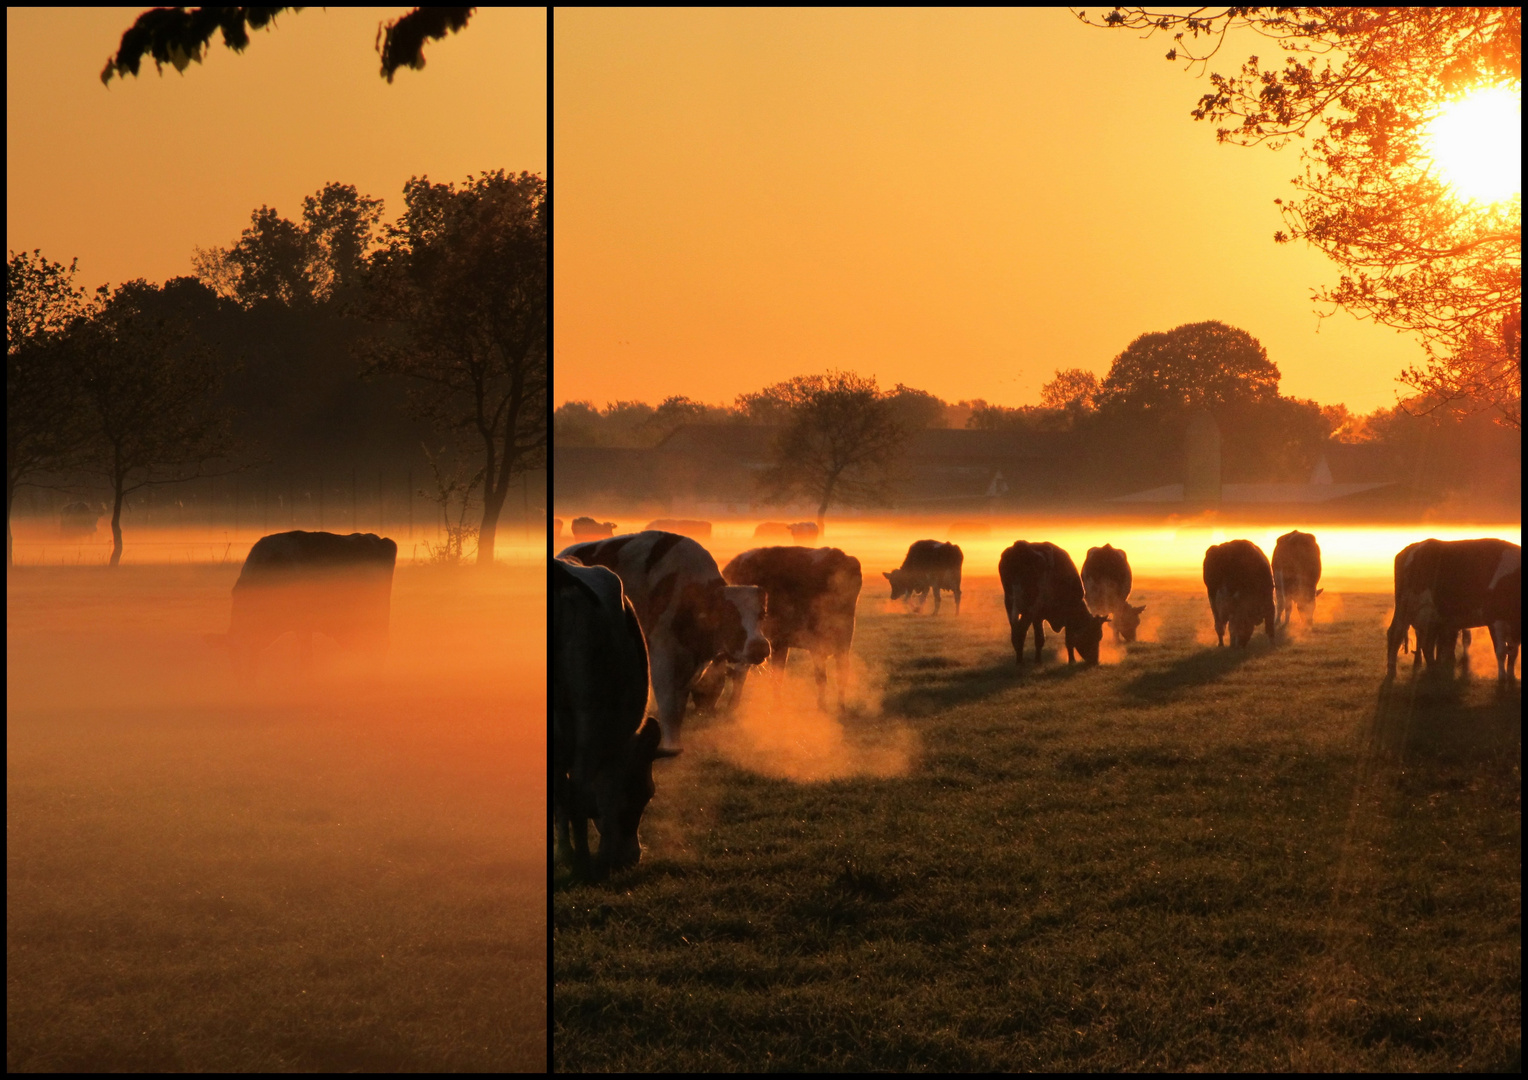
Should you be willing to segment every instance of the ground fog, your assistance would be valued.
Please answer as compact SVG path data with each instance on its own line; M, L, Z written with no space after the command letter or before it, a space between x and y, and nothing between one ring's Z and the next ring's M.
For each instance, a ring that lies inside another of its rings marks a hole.
M242 550L224 562L101 566L22 565L8 575L7 890L8 1069L29 1071L374 1070L542 1070L546 1067L546 778L544 565L529 553L491 571L400 565L393 586L390 651L384 660L353 656L319 637L311 670L303 672L290 634L266 651L257 683L241 685L202 635L226 630Z

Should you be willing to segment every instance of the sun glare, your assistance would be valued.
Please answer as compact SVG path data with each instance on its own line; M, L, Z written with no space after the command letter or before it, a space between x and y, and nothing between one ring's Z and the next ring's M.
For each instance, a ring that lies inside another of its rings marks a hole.
M1506 87L1495 87L1478 91L1448 104L1428 126L1427 135L1431 153L1447 183L1462 196L1477 202L1488 203L1510 198L1521 191L1521 141L1520 90Z

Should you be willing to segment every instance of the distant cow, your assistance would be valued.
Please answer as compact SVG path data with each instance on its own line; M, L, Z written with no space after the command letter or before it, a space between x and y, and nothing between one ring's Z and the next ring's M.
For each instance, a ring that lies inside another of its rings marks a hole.
M639 821L654 792L652 768L662 734L656 721L645 716L649 685L647 649L634 608L624 594L618 576L602 567L587 567L553 559L551 565L551 682L554 825L558 858L571 863L579 874L602 879L612 870L637 864L641 851L638 833ZM600 833L600 847L591 865L586 827L593 818Z
M1212 611L1219 645L1223 646L1228 625L1233 646L1246 648L1259 622L1263 623L1269 640L1273 642L1275 633L1275 613L1272 571L1267 557L1257 545L1245 539L1235 539L1206 549L1203 565L1203 577Z
M99 522L105 514L105 506L79 501L66 504L60 511L60 534L66 536L93 536L97 531Z
M1515 666L1513 609L1520 611L1520 599L1507 596L1515 573L1520 584L1521 546L1494 537L1456 541L1424 540L1404 548L1395 558L1395 610L1387 635L1387 675L1395 675L1397 653L1413 626L1417 633L1417 663L1453 665L1455 640L1461 631L1480 626L1501 626L1492 632L1501 677L1510 658Z
M692 687L713 659L736 664L760 664L769 657L769 643L759 628L766 608L763 593L758 587L727 586L712 556L694 540L664 531L647 531L569 546L559 555L589 566L600 565L616 572L637 613L649 647L652 688L657 704L664 753L679 753L682 722Z
M836 548L807 549L780 546L751 549L733 558L721 572L729 584L759 586L765 593L766 612L761 629L771 645L771 665L785 669L791 647L811 651L820 707L826 708L827 660L836 660L838 702L841 707L854 631L857 600L862 584L860 562ZM739 665L735 671L734 705L738 702L748 668Z
M792 537L791 526L780 522L762 522L756 526L753 534L755 539L773 539L778 538L782 539Z
M1325 590L1317 587L1322 573L1320 549L1314 535L1296 530L1277 537L1271 564L1275 590L1277 625L1287 626L1292 612L1297 609L1306 625L1314 625L1315 599Z
M1125 550L1106 545L1088 549L1081 575L1087 606L1096 614L1110 615L1115 641L1134 642L1144 606L1133 606L1127 602L1133 583L1133 578Z
M344 535L322 532L293 531L265 536L252 546L234 586L231 624L227 635L209 635L209 642L228 646L237 669L253 674L261 651L289 630L298 633L303 665L310 663L313 632L324 633L346 648L385 651L387 645L391 590L397 547L393 540L368 533Z
M570 526L574 539L608 537L613 535L616 527L614 522L598 522L587 516L574 518Z
M659 519L646 524L645 531L660 530L679 534L698 540L709 540L712 535L712 524L707 521L682 519Z
M1069 664L1080 654L1085 664L1097 664L1103 629L1110 616L1094 616L1086 606L1083 586L1075 565L1067 552L1053 543L1017 541L1001 554L998 570L1017 663L1021 668L1024 642L1031 624L1035 632L1035 662L1040 663L1044 637L1043 622L1049 622L1053 631L1064 631Z
M809 545L815 543L819 535L819 528L815 522L798 522L789 524L788 529L794 543L801 545Z
M950 591L953 595L957 616L960 609L963 554L958 545L929 539L915 541L908 549L901 567L896 570L882 573L891 585L891 599L907 598L910 602L916 593L915 611L919 611L929 591L933 592L935 614L939 610L941 589Z

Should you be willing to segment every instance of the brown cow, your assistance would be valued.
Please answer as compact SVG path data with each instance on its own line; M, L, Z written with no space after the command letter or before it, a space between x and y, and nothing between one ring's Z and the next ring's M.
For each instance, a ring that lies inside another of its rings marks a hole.
M1313 535L1295 530L1278 537L1271 561L1275 592L1277 625L1287 627L1292 611L1298 610L1307 627L1314 624L1315 600L1324 590L1317 587L1322 573L1320 548Z
M1521 546L1494 538L1444 541L1431 538L1405 547L1395 558L1395 610L1387 635L1387 677L1395 676L1396 655L1414 626L1417 633L1417 656L1414 667L1426 660L1429 667L1438 664L1451 669L1455 659L1455 643L1461 632L1465 632L1467 649L1469 628L1501 624L1500 631L1493 631L1500 675L1512 648L1512 600L1506 596L1514 570L1520 582Z
M1263 623L1270 642L1275 638L1275 614L1272 571L1268 559L1258 546L1246 539L1237 539L1207 548L1203 564L1203 577L1212 611L1219 645L1223 646L1228 624L1233 646L1246 648L1259 622Z
M933 592L935 614L939 611L941 589L952 592L957 616L960 609L963 553L957 545L930 539L915 541L906 552L902 566L893 571L882 573L891 585L891 600L906 598L915 611L920 611L929 591Z
M1133 583L1133 577L1125 551L1106 544L1102 547L1092 547L1088 551L1081 573L1087 606L1096 614L1110 615L1115 641L1134 642L1145 605L1133 606L1127 602Z
M612 522L598 522L587 516L574 518L571 524L572 534L575 540L600 538L612 536L616 528L616 524Z
M1095 616L1087 609L1082 583L1074 563L1065 551L1053 543L1017 541L1002 553L998 567L1017 663L1022 668L1022 651L1030 625L1035 629L1035 662L1040 663L1044 637L1043 622L1049 622L1053 631L1064 631L1069 663L1074 662L1074 654L1080 654L1085 664L1097 664L1104 623L1109 622L1109 616Z
M811 652L820 708L826 708L827 660L836 661L838 703L841 708L855 624L857 598L862 586L860 561L836 548L807 549L779 546L752 549L733 558L721 572L729 584L758 586L764 590L766 611L761 629L771 646L771 666L784 670L792 647ZM734 665L734 690L731 707L739 702L748 666Z

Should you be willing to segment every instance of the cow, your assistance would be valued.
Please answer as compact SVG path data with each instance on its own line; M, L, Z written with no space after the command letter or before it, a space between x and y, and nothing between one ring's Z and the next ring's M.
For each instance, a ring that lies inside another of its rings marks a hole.
M757 525L753 534L755 539L762 539L787 538L792 537L791 526L780 522L762 522Z
M1081 573L1086 602L1092 613L1110 615L1114 641L1134 642L1145 606L1130 605L1127 600L1133 584L1133 577L1125 551L1106 544L1102 547L1089 547Z
M615 522L598 522L587 516L574 518L571 524L572 535L575 539L608 537L613 535L616 527Z
M633 866L640 860L639 822L655 790L651 769L659 751L661 732L656 720L645 715L649 688L648 653L637 615L616 574L602 567L588 567L552 559L550 573L552 630L551 657L553 816L557 858L570 863L580 876L602 879L612 870ZM600 835L600 849L591 864L586 823L593 818Z
M814 522L798 522L789 524L788 529L795 544L806 546L814 544L819 536L819 526Z
M1207 548L1203 563L1203 577L1212 611L1219 646L1224 646L1228 624L1232 647L1246 648L1261 621L1271 643L1275 635L1275 613L1272 571L1267 557L1257 545L1245 539L1236 539Z
M1277 626L1287 626L1293 611L1298 610L1307 628L1314 625L1315 600L1324 590L1317 587L1321 576L1321 556L1319 546L1314 535L1296 530L1277 537L1271 563L1275 591Z
M325 532L293 531L261 537L251 548L233 588L231 625L227 635L208 635L208 642L229 648L236 670L252 676L261 651L289 630L299 634L302 667L310 666L313 632L321 632L346 648L383 652L387 648L391 589L397 550L395 541L369 533L341 535Z
M771 666L784 670L791 648L805 649L812 654L819 707L826 709L827 660L836 661L838 703L841 708L855 625L857 599L862 586L860 561L836 548L805 549L798 547L775 546L751 549L735 557L722 569L723 577L732 585L758 586L765 592L766 613L761 628L771 647ZM747 671L747 666L736 666L732 708L739 702Z
M654 530L672 532L698 540L711 540L713 528L711 523L707 521L682 519L659 519L646 524L644 532Z
M1397 652L1405 643L1411 628L1417 629L1417 653L1414 668L1425 660L1429 667L1438 664L1451 668L1455 657L1454 643L1462 630L1467 636L1471 627L1502 625L1492 633L1498 659L1498 673L1500 678L1510 656L1514 663L1512 608L1521 601L1506 596L1515 571L1520 582L1521 547L1495 537L1445 542L1431 538L1406 546L1394 561L1395 611L1387 633L1387 679L1395 676Z
M99 522L106 512L104 506L98 503L94 505L83 501L76 501L65 505L60 512L59 532L64 537L74 536L81 537L92 536L96 534Z
M712 556L695 540L664 531L648 531L570 545L558 555L589 566L600 565L616 572L634 606L648 643L652 686L666 756L681 752L681 728L691 689L712 661L756 665L769 658L769 643L759 628L765 612L764 595L756 586L727 586Z
M913 610L919 611L930 589L934 592L934 614L939 610L941 589L952 592L957 616L960 609L963 554L958 545L929 539L915 541L908 549L901 567L896 570L882 573L891 585L891 600L905 597L910 604L917 593Z
M1052 543L1017 541L1001 554L998 569L1017 663L1021 668L1024 642L1031 624L1035 632L1035 663L1040 663L1044 638L1043 623L1049 622L1053 631L1064 631L1069 664L1080 654L1085 665L1097 664L1104 625L1111 617L1095 615L1087 609L1082 583L1074 563L1066 551Z

